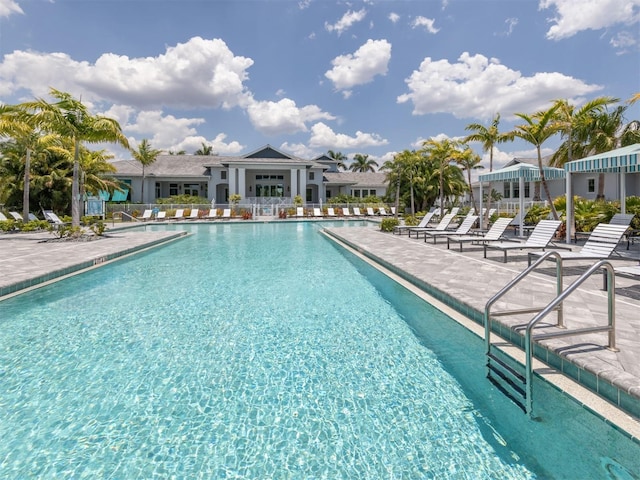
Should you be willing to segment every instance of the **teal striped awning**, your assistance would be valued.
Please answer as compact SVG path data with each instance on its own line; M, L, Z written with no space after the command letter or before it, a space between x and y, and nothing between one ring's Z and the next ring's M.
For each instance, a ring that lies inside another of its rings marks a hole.
M564 167L567 173L589 172L610 173L624 172L633 173L639 172L640 143L594 155L570 162L566 163Z
M522 178L526 181L536 182L541 180L540 171L537 166L524 163L519 163L508 167L485 174L480 174L478 178L480 182L507 181L516 181ZM551 167L543 167L545 179L552 180L565 178L565 170Z

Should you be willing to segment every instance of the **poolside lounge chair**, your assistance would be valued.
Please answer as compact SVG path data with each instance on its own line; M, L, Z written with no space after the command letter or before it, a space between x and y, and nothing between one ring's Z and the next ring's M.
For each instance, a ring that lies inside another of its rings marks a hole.
M503 239L504 233L512 220L510 217L502 217L497 219L488 231L483 235L475 235L447 236L447 249L449 249L451 243L459 243L459 250L462 251L463 243L468 243L480 245L492 241L497 241Z
M379 215L384 216L386 216L391 215L386 211L385 207L380 207L379 210Z
M180 219L184 218L184 209L177 209L174 216L173 215L172 219Z
M392 233L401 235L406 232L410 229L415 228L426 228L428 224L431 220L435 214L435 211L431 211L426 214L421 220L417 226L399 225L395 227Z
M342 209L343 213L343 217L344 216L346 217L351 216L351 214L348 207L343 207Z
M608 223L610 225L626 225L628 228L636 214L629 214L615 213ZM577 243L578 239L582 237L589 237L591 234L591 232L574 232L574 242ZM627 250L629 245L627 241Z
M1 212L0 213L0 221L6 221L8 220L6 216Z
M495 249L503 251L504 255L504 262L507 263L507 252L510 250L534 249L543 250L547 249L553 237L561 224L561 220L541 220L536 226L525 242L512 243L508 245L501 241L494 243L484 243L484 258L487 258L487 249ZM557 248L567 248L565 247L554 246Z
M47 210L43 210L43 213L46 220L55 225L64 225L65 223L52 211Z
M217 209L215 208L211 208L208 213L207 212L206 218L210 219L214 219L217 218Z
M470 230L478 219L478 215L473 215L469 216L466 216L455 231L451 232L446 230L424 230L425 238L425 243L428 237L432 238L435 245L438 237L442 237L450 235L466 235Z
M138 218L138 220L142 221L146 221L151 219L153 214L153 210L151 209L145 209L141 217Z
M329 207L327 210L327 216L330 217L336 217L336 215L335 211L333 207Z
M35 214L31 213L29 213L28 216L29 221L37 221L38 219Z
M459 207L453 207L449 213L455 215L453 216L457 215L460 209Z
M353 215L356 216L362 216L362 214L359 207L354 207L353 210Z
M166 211L159 211L156 215L156 220L166 220Z
M320 208L316 207L314 207L313 210L313 216L316 217L323 217L323 214Z
M372 207L367 207L366 210L368 216L375 216L375 213Z
M190 214L187 218L190 219L198 219L199 217L199 209L193 208L192 207Z
M297 207L295 216L298 217L304 217L304 208L302 207Z
M563 262L566 260L600 260L609 258L613 253L616 247L619 243L628 227L627 225L614 225L601 223L592 231L584 246L578 252L568 251L558 252ZM533 257L538 257L544 254L544 252L534 252L528 252L528 263L531 264Z
M21 216L18 212L12 211L9 212L9 213L12 218L16 221L22 222L23 221L22 214Z
M391 215L395 215L396 213L396 207L392 206L391 208L390 206Z
M430 230L442 231L446 231L454 217L454 214L446 214L442 219L435 227L421 227L423 228L415 227L409 228L408 233L410 238L414 232L416 234L416 238L419 238L420 234Z
M522 229L524 233L524 221L529 209L525 207L522 211L519 211L513 219L509 226L514 228L514 232L519 232L521 226L522 224Z
M221 218L224 220L230 220L231 218L231 209L229 208L223 210L223 213Z

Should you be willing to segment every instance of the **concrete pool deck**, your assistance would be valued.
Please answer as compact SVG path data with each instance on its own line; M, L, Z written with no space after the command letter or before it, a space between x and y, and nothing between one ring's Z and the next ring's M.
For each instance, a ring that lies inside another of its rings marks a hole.
M508 264L502 263L502 252L490 251L487 259L483 258L483 248L465 245L462 253L446 249L446 241L440 239L438 244L382 232L375 223L363 227L327 228L328 232L389 269L464 315L478 321L488 300L527 266L527 253L510 252ZM616 352L606 349L607 333L601 333L543 341L551 355L547 360L552 367L562 370L591 389L599 392L612 403L640 420L640 282L631 278L616 277ZM0 299L73 273L96 267L120 257L179 238L185 232L173 231L139 231L115 230L108 233L108 238L89 242L42 242L51 238L50 233L0 234ZM595 274L565 301L565 324L570 328L605 325L607 308L606 294L602 289L602 274ZM495 305L495 310L544 306L555 296L555 265L548 261L548 266L535 271L531 277L533 281L525 281ZM498 317L499 323L504 326L504 335L521 336L520 327L534 316ZM580 271L595 262L574 261L569 264L570 275L565 277L565 287L576 279ZM639 246L633 245L630 252L640 258ZM628 261L613 260L614 265L630 265ZM551 314L547 323L553 323L555 315Z

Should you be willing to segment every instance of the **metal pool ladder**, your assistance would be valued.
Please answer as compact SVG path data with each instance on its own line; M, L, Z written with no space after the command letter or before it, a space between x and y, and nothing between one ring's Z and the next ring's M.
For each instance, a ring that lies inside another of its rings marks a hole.
M533 342L553 338L608 331L608 349L616 351L615 342L615 276L613 266L606 260L598 261L563 291L563 270L561 254L554 251L548 251L499 291L486 303L484 313L485 339L485 348L487 363L487 378L500 390L522 408L527 415L533 416L532 388L533 378ZM590 275L604 268L607 281L608 325L575 329L568 330L564 323L563 301L577 289ZM556 296L547 306L491 312L493 304L530 274L533 270L550 257L554 257L556 264ZM493 317L515 315L537 313L527 324L524 337L525 368L492 344L491 339ZM557 312L557 327L560 331L551 332L533 335L533 330L536 324L553 311Z

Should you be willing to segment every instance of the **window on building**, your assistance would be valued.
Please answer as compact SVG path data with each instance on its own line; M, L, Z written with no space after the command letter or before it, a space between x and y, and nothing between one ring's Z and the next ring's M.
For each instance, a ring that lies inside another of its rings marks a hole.
M161 197L161 184L158 182L156 182L155 185L155 197L156 199Z
M332 191L328 190L326 192L326 197L327 199L331 198L332 194L331 196L331 192Z
M511 187L510 182L504 182L503 185L503 197L506 198L511 198Z
M595 193L596 189L595 191L596 185L595 178L588 178L587 181L587 192L590 193Z
M358 188L358 190L354 190L352 191L352 195L357 198L360 198L361 196L361 192Z
M222 180L226 180L227 178L227 172L226 170L222 170L220 173L220 177Z
M199 196L200 193L199 184L185 184L184 187L184 194L186 195Z
M312 202L313 200L313 191L311 188L307 188L306 191L306 201L308 202Z
M530 182L525 182L524 187L524 196L525 198L529 198L530 196Z
M314 180L315 178L315 172L309 172L309 180Z
M370 189L369 192L369 196L376 196L376 190L374 189Z
M169 195L172 196L177 196L178 194L178 184L176 183L170 183L169 186Z
M514 182L513 185L513 198L518 198L520 197L520 193L519 186L520 188L519 182Z

